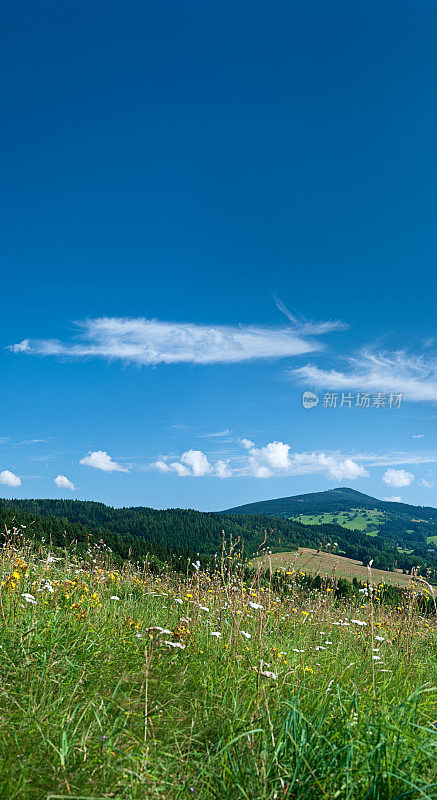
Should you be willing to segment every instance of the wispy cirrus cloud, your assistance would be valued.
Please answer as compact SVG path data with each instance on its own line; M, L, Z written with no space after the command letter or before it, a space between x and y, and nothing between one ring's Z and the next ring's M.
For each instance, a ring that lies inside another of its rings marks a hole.
M224 429L224 430L206 433L198 434L198 436L205 438L220 438L229 436L232 432L230 429Z
M393 451L382 453L373 453L365 452L359 453L355 456L360 462L364 462L370 467L387 467L401 465L415 465L437 463L437 450L422 451L413 452L401 451Z
M416 402L437 402L437 357L409 354L402 350L391 352L381 351L375 352L365 348L359 355L345 359L349 367L345 370L327 370L311 364L289 371L291 377L316 388L347 391L353 389L369 392L403 393L405 400Z
M291 324L277 327L259 326L202 325L191 323L176 323L140 318L125 318L103 317L78 323L79 334L71 341L64 342L54 339L26 339L9 347L12 352L38 355L77 358L88 358L95 357L120 360L145 365L188 363L205 364L235 363L259 359L277 359L305 354L321 350L323 345L313 338L344 327L343 323L336 321L316 323L294 320Z

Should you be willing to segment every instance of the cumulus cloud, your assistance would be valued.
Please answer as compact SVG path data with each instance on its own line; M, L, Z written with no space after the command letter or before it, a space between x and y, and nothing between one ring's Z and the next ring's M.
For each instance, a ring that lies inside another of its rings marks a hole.
M392 496L388 497L384 497L385 502L386 501L393 502L398 502L398 503L402 502L402 500L401 496Z
M255 447L255 443L252 441L246 438L241 438L240 441L241 446L248 450L249 450L254 447Z
M180 459L182 464L189 468L194 476L199 477L209 474L211 471L211 467L206 456L202 451L191 449L185 452L184 452Z
M152 464L151 466L163 473L168 473L175 472L181 477L185 477L189 476L200 477L210 474L213 469L206 456L202 451L190 449L184 452L178 461L169 462L164 459L160 459Z
M427 479L422 479L420 485L426 488L433 488L434 484L433 481L425 480Z
M153 463L152 467L163 473L175 472L183 477L189 475L198 477L208 475L224 478L235 476L247 476L261 479L276 476L293 476L316 473L321 474L329 479L339 481L356 479L369 476L364 467L354 459L337 454L315 453L292 453L290 445L279 441L270 442L263 447L257 448L251 440L243 439L239 444L248 452L243 458L237 457L237 467L233 468L229 461L218 460L215 464L211 464L204 452L191 450L184 452L178 461L173 461L163 458Z
M290 371L290 376L312 387L333 390L360 390L368 392L402 393L405 400L417 402L437 401L437 358L412 355L402 351L391 352L364 350L357 356L346 359L349 368L345 371L326 370L310 364Z
M222 460L218 460L214 465L215 473L218 477L223 479L228 478L232 476L232 470L229 465L229 463Z
M54 482L58 488L65 488L75 492L75 488L74 483L65 476L64 476L60 474L55 478L54 477Z
M105 472L129 472L128 468L122 466L112 459L106 451L97 450L99 451L90 451L87 456L86 456L79 461L80 464L89 466L93 468L101 470Z
M418 439L424 438L424 434L415 434L411 436L413 437L411 438Z
M398 470L393 468L389 468L384 474L382 479L387 485L395 487L401 487L410 486L413 481L414 481L415 477L413 474L402 469Z
M8 470L4 470L0 472L0 483L12 487L17 487L21 485L21 479L15 474Z
M252 447L249 451L249 458L248 473L254 477L265 478L278 474L289 475L296 475L314 473L320 473L332 480L354 480L369 475L363 466L350 458L339 455L329 455L325 453L292 453L290 445L279 441L274 441L261 448Z
M192 323L175 323L139 318L123 318L103 317L79 323L79 334L74 341L26 339L9 347L12 352L52 356L61 356L77 358L94 357L117 359L142 365L185 363L207 364L216 363L236 363L254 359L290 357L320 350L323 346L311 338L345 327L339 322L310 323L293 320L292 324L278 327L256 326L246 326L200 325Z

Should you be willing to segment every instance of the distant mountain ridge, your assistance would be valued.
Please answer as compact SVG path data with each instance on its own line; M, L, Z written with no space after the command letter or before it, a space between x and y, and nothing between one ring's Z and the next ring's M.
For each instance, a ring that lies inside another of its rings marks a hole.
M161 564L169 560L184 565L197 556L214 560L221 552L223 530L227 541L239 542L245 556L252 557L264 546L274 552L295 551L300 547L328 549L334 542L338 553L366 564L373 558L375 568L410 570L417 567L431 570L433 579L437 583L437 509L380 501L345 486L331 491L255 503L224 512L202 512L186 509L158 510L146 507L116 508L95 502L66 499L0 499L0 533L7 538L10 527L22 528L26 535L59 547L70 546L87 551L88 541L93 547L108 546L116 558L141 561L150 557Z
M341 511L349 511L356 508L374 509L387 512L396 516L402 516L406 515L437 524L437 508L417 506L404 503L380 500L348 487L338 487L327 491L305 494L249 503L228 509L221 513L238 514L258 514L272 516L289 517L302 514L335 513Z

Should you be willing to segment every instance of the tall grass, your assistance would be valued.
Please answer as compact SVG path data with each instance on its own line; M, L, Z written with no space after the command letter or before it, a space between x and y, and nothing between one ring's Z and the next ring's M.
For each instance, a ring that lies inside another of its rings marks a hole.
M245 586L237 564L228 558L213 576L190 564L184 577L164 571L158 576L129 564L118 574L104 557L91 553L82 561L68 553L52 555L15 541L4 548L2 558L0 657L1 683L0 797L12 800L126 798L183 798L268 800L292 799L391 800L398 798L437 798L437 699L435 690L437 641L435 618L420 617L411 592L397 609L382 608L372 594L341 606L327 590L302 592L291 574L286 591L277 596L271 583L263 586L257 574Z

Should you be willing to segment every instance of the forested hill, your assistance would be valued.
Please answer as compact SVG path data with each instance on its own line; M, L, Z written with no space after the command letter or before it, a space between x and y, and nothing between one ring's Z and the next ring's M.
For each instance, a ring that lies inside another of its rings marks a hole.
M437 523L437 508L417 506L396 502L382 501L348 487L340 487L331 490L250 503L228 509L225 513L236 514L258 514L291 517L302 514L311 515L322 513L337 513L343 511L350 511L357 508L384 511L397 516L407 516L411 519L415 518Z
M158 510L143 507L115 508L96 502L68 500L0 500L0 529L23 526L26 534L58 546L77 544L79 550L86 548L88 542L97 546L102 539L117 558L141 560L148 556L160 561L168 560L186 562L186 558L211 558L221 552L223 529L227 539L240 540L240 546L244 544L244 555L251 557L262 545L267 531L266 547L274 551L292 551L300 547L326 547L335 543L338 552L367 564L373 557L375 566L384 569L402 568L409 571L412 566L437 566L419 550L411 549L407 552L399 552L394 541L366 536L364 532L348 530L338 524L307 525L298 521L269 516L202 512L178 509Z
M234 542L238 539L243 543L247 555L251 555L263 544L265 530L269 531L267 544L270 548L282 545L286 550L301 545L314 546L320 541L320 531L316 532L298 522L254 515L231 515L179 509L157 510L145 507L114 508L97 502L68 500L0 500L0 522L10 524L15 516L15 526L18 522L28 525L33 521L32 530L45 536L50 532L56 539L56 545L64 542L64 529L69 542L74 538L84 542L90 534L93 539L102 537L115 550L120 550L120 542L135 543L135 551L153 552L160 550L175 553L187 553L211 556L221 553L223 529L228 542L232 537Z

